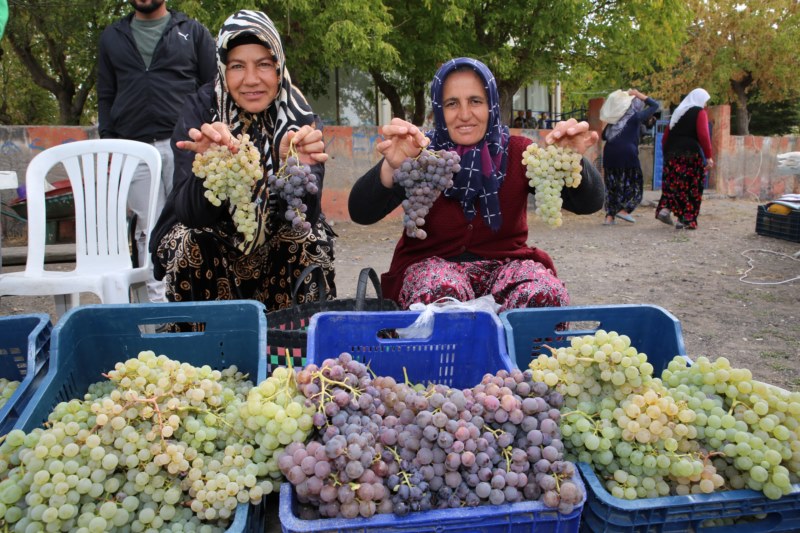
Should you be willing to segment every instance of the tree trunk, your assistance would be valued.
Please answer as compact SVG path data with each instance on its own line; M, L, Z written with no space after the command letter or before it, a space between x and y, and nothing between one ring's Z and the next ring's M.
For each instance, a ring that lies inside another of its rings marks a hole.
M424 124L426 110L425 91L424 87L419 87L414 90L414 110L412 120L411 122L415 125L420 126Z
M747 104L747 97L746 90L752 82L752 76L748 73L742 80L731 80L731 86L736 96L737 109L736 116L736 126L738 135L749 135L749 123L750 119Z
M13 33L8 33L8 39L19 59L31 75L31 78L35 84L53 94L58 102L60 123L64 125L79 125L85 101L88 96L88 92L94 84L93 76L91 76L91 83L88 87L84 86L82 97L78 102L74 100L75 93L73 80L69 77L64 58L60 57L51 57L53 63L59 66L59 71L61 75L58 80L48 74L46 69L38 61L29 43L20 43Z
M405 110L400 96L394 84L388 81L381 72L371 69L370 72L376 85L382 94L386 97L390 104L392 112L392 116L406 120Z
M502 124L511 126L513 110L513 95L519 90L520 84L514 81L498 81L498 90L500 101L500 116Z

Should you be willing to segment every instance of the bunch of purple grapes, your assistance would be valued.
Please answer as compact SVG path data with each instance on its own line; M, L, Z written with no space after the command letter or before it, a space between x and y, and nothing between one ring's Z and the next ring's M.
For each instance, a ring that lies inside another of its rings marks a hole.
M487 374L477 386L462 390L441 385L417 386L388 377L371 377L366 367L346 353L323 362L321 366L309 365L297 374L298 389L318 411L314 418L315 431L309 444L290 444L278 461L281 470L294 487L307 517L368 517L378 513L394 513L402 516L409 512L536 500L563 513L570 513L583 499L582 489L574 481L575 465L563 460L563 445L558 424L563 397L542 383L532 381L531 371L501 371L494 375Z
M427 233L422 227L425 223L425 218L440 192L452 186L452 179L454 174L460 171L460 157L456 152L443 150L434 151L424 150L416 157L407 159L393 173L394 182L404 187L406 194L406 198L402 203L404 214L404 225L407 236L422 239L427 238Z
M271 174L268 178L268 186L278 194L287 204L287 208L284 214L284 218L291 223L294 228L308 232L311 228L311 224L306 219L307 206L303 201L306 194L316 194L319 190L316 175L312 173L309 165L301 164L297 156L290 155L283 166L275 174Z

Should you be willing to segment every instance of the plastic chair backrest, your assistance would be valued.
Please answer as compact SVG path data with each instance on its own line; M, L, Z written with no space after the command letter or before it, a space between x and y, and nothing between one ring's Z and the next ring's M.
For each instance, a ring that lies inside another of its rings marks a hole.
M159 151L151 145L138 141L119 139L94 139L71 142L50 148L34 157L27 168L26 181L28 208L28 252L25 275L38 275L43 271L46 236L46 212L45 189L46 175L59 163L66 171L72 187L75 209L76 261L75 273L90 273L121 269L132 269L132 264L127 234L127 198L132 178L140 162L147 164L151 175L148 208L152 214L157 204L162 163ZM147 233L148 244L151 230L157 215L149 217ZM150 255L140 259L143 267L150 268Z

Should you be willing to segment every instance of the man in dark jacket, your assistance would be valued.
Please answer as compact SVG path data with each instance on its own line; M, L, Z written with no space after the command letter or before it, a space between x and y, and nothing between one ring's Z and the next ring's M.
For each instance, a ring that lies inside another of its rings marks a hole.
M136 216L136 238L140 265L148 251L144 248L150 220L156 220L171 189L174 164L170 139L186 96L195 93L198 87L214 79L217 71L214 39L203 25L184 14L167 8L164 0L129 0L134 12L107 27L101 36L98 57L98 85L99 137L131 139L149 143L155 146L162 155L162 169L160 199L155 213L148 213L149 174L145 165L140 165L132 181L127 206ZM148 295L151 301L165 301L163 283L152 278L148 283Z

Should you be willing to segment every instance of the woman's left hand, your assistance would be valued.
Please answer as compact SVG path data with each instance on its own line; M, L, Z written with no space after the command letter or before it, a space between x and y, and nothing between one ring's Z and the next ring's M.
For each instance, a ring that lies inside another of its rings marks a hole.
M288 155L290 142L293 142L301 163L311 165L318 163L323 163L328 160L328 155L324 151L324 144L321 131L310 126L306 125L296 131L290 131L282 138L279 150L280 159L284 161Z
M590 130L588 122L578 122L573 117L565 121L558 122L553 129L547 136L545 140L547 144L555 144L562 147L570 148L579 153L583 154L592 146L598 142L599 136L597 132Z

